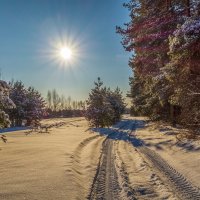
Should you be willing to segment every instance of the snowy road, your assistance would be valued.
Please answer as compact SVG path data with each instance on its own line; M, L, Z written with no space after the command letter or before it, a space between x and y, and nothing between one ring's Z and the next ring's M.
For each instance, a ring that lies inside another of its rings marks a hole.
M115 200L120 199L128 200L141 199L193 199L197 200L200 199L200 190L194 186L182 175L173 168L160 156L154 151L145 146L143 142L134 136L134 132L138 127L142 126L142 122L138 123L133 120L123 120L118 126L110 129L96 129L102 135L108 135L102 144L102 152L100 156L99 162L88 199L92 200L95 199ZM132 161L132 165L130 165L130 160Z

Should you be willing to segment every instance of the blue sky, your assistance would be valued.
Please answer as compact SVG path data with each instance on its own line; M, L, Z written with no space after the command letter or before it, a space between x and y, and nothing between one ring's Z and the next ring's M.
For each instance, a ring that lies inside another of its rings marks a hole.
M125 93L129 90L128 79L132 72L128 66L129 53L125 52L120 42L121 36L115 33L115 27L129 21L128 11L122 5L125 0L0 0L0 67L2 74L2 78L8 80L22 80L26 86L33 86L41 92L45 96L48 89L56 89L60 94L69 95L74 99L83 100L87 98L90 90L93 86L93 82L99 77L104 81L105 85L113 87L119 86ZM73 46L73 51L76 52L76 57L68 63L61 65L58 59L56 61L54 55L56 43L62 44L67 42L68 46Z

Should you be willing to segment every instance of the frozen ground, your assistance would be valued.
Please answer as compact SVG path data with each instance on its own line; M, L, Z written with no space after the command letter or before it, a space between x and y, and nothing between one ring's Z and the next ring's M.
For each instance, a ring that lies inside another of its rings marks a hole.
M180 130L173 129L162 124L158 125L151 123L145 123L145 118L133 118L127 116L115 126L110 128L88 129L87 122L82 118L63 119L66 123L64 126L51 129L50 133L33 133L26 136L25 131L18 131L7 134L8 144L0 143L0 199L11 200L18 200L26 199L30 200L59 199L67 200L76 199L108 199L106 200L136 199L200 199L200 144L197 142L187 142L177 143L175 137L175 133ZM45 120L43 124L59 122L59 118L54 120Z

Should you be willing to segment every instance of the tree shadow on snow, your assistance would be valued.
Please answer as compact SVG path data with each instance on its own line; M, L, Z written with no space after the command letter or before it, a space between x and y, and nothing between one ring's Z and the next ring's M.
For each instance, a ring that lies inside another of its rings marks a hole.
M186 150L187 151L200 151L200 146L198 145L193 144L190 142L177 142L176 145L181 148Z
M136 137L134 133L137 129L144 128L147 122L142 120L135 120L125 119L120 121L120 122L113 126L108 128L92 128L91 130L103 136L107 136L109 139L116 140L122 140L128 142L130 142L134 147L149 146L147 147L153 146L158 150L163 150L163 146L169 145L173 142L172 141L171 139L165 141L161 141L157 143L151 143L147 141L155 140L153 139L155 138L148 138L144 140L142 140ZM188 151L200 151L200 147L192 144L188 142L179 142L175 145ZM167 128L162 130L163 132L168 131L170 131L166 133L170 135L175 134ZM158 137L154 139L159 139Z
M141 120L131 120L127 119L125 120L121 120L120 122L113 126L109 128L92 128L92 131L97 132L101 135L107 136L109 139L116 140L120 140L127 141L133 144L133 146L138 147L143 145L145 143L140 139L139 139L134 136L134 132L136 129L143 128L145 125L145 121Z

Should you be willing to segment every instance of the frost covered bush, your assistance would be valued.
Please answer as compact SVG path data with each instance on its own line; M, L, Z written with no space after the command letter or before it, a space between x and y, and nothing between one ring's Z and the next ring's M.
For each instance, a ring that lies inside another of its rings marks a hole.
M91 126L98 127L108 127L112 125L118 121L123 113L125 108L125 104L122 95L122 94L118 87L115 91L111 91L110 88L102 87L103 83L100 79L99 77L97 82L95 82L95 88L91 90L91 92L87 101L86 100L87 106L85 114L86 119L88 120Z

